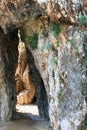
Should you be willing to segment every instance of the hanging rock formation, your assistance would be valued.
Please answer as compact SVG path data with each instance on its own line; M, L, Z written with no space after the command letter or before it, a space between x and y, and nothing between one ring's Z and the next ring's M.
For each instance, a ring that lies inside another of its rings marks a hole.
M29 66L27 60L27 56L25 44L20 40L19 39L19 44L18 49L19 53L18 62L18 66L16 70L15 76L16 84L17 98L17 104L27 104L31 103L33 99L35 96L35 86L30 80L29 70Z

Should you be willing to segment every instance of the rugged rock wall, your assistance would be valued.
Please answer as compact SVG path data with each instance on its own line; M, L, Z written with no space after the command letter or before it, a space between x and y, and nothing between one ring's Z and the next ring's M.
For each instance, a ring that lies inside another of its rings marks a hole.
M20 38L18 48L19 53L18 60L18 64L15 75L16 85L17 99L17 104L28 104L32 102L34 97L35 97L35 84L34 86L33 82L30 81L29 68L29 66L27 60L27 54L25 44L21 41L20 37L19 40Z
M34 58L36 62L37 67L41 75L45 85L47 92L49 104L49 114L51 122L52 125L55 130L59 129L64 130L75 130L73 129L80 130L81 122L84 120L86 109L84 109L86 106L84 98L82 94L82 90L85 92L83 89L84 87L84 83L85 83L82 77L84 77L84 73L83 73L87 66L83 65L83 58L84 54L83 49L84 37L84 33L79 30L78 28L68 27L68 30L59 36L59 48L58 46L57 50L53 50L52 48L48 50L38 49L35 51L33 51ZM44 41L47 45L50 40L52 42L53 35L52 31L49 35L49 36L48 40ZM38 42L42 43L42 40ZM85 89L86 91L86 87L85 85ZM64 29L66 28L65 26Z
M86 68L86 57L84 49L84 45L85 46L87 41L85 40L87 39L86 34L85 27L81 27L77 26L73 27L72 25L60 24L62 25L62 29L60 33L56 37L55 34L55 28L53 31L53 26L57 24L51 24L49 25L48 17L41 17L38 21L38 26L34 26L37 25L37 21L32 20L28 21L24 27L25 29L24 33L25 32L29 34L33 34L35 30L38 34L38 44L36 48L37 49L32 50L32 53L34 57L35 63L43 80L46 90L48 99L49 109L49 115L51 123L52 126L54 130L75 130L73 129L80 130L81 128L82 122L83 122L85 118L86 108L86 104L85 100L86 94L86 76L85 72ZM28 39L28 45L27 46L32 49L32 45L30 44L29 46L29 43L32 42L27 38ZM58 26L58 30L61 27L56 25L56 29Z
M49 119L49 114L48 110L49 112L49 107L47 94L45 86L42 78L35 64L34 58L32 53L30 49L30 47L29 49L27 45L28 62L28 63L30 66L30 72L29 70L30 80L35 84L36 90L36 103L38 107L39 113L40 116L47 119L48 121Z
M82 62L82 58L84 54L83 50L84 36L83 37L84 34L79 31L81 30L70 28L69 26L68 40L66 35L66 39L65 40L64 35L61 35L60 40L60 44L58 48L58 53L55 49L54 52L52 48L49 50L38 49L33 51L34 58L36 62L37 67L41 75L45 85L47 92L49 104L49 113L51 122L54 129L58 129L59 127L63 130L66 130L71 129L69 130L79 129L81 129L77 127L82 124L80 124L84 119L85 111L83 110L85 106L84 105L84 99L82 95L82 91L84 86L82 82L83 81L82 77L84 77L83 71L85 70L85 67ZM39 43L44 44L44 43L48 44L49 40L52 41L53 33L50 35L49 33L49 37L45 42L43 37L43 39L40 39ZM72 32L75 35L73 36L72 37ZM66 125L67 122L67 127ZM61 38L62 36L62 40Z
M10 29L11 33L10 31L6 36L4 33L2 29L0 27L0 120L5 121L10 120L11 117L15 110L16 98L16 94L15 83L14 76L17 64L18 52L17 50L18 42L17 30L11 31Z
M22 26L24 23L26 21L33 18L37 18L41 16L42 15L46 15L50 17L50 21L57 23L59 18L61 22L68 23L76 24L77 22L78 16L81 14L87 14L87 1L85 0L53 0L22 0L1 0L0 3L0 15L1 21L0 19L0 24L6 34L8 31L9 27L13 28Z
M23 1L23 3L19 2L19 7L16 0L16 5L14 2L10 1L1 0L0 5L1 11L1 17L5 23L1 22L0 24L6 34L9 29L9 27L13 28L21 26L25 21L29 19L23 28L25 33L25 38L27 32L33 35L33 33L38 33L38 44L37 49L30 51L28 48L27 52L29 56L28 63L29 61L31 72L32 77L32 81L36 83L37 89L38 100L37 100L41 116L42 115L48 115L47 111L48 107L43 109L43 107L47 105L47 100L44 99L48 97L49 113L51 124L54 130L80 130L81 123L84 119L85 115L85 110L84 108L86 104L84 96L86 96L86 69L86 62L87 58L86 51L86 41L87 43L86 27L79 26L78 21L78 17L81 15L87 15L87 0L55 0L47 1L43 0L33 1L34 0L27 1ZM33 39L28 35L29 40L28 41L30 44L32 39L34 44L36 39ZM39 78L33 78L33 74L37 77L40 72L41 77ZM36 69L32 69L32 67L35 68L34 61L39 71L38 73ZM43 80L45 87L40 88L40 83L41 85ZM42 93L43 89L45 91L46 88L47 96L45 95L46 93ZM34 59L31 58L33 53ZM58 28L56 24L60 24ZM56 30L58 34L55 36ZM62 25L62 30L60 26L60 25ZM4 11L5 9L9 12ZM2 14L5 14L4 17ZM38 83L35 81L38 80ZM58 31L59 28L59 33Z
M20 40L19 39L19 44L18 48L19 52L18 61L18 66L16 70L15 76L16 84L16 90L18 95L17 96L17 103L20 104L27 104L32 102L35 96L36 100L36 103L38 107L39 111L39 114L41 117L49 119L48 108L48 102L47 95L44 84L40 75L38 71L34 62L33 56L29 47L29 50L25 43ZM22 31L21 33L21 38L22 36ZM24 38L24 35L23 36Z

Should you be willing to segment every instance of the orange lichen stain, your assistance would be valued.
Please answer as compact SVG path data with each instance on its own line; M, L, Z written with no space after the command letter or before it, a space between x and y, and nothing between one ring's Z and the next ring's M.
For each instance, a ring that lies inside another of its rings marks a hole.
M57 126L57 120L55 119L53 123L53 128L56 128Z
M58 18L61 18L61 14L59 12L57 15Z
M57 39L54 37L52 40L53 45L55 45L57 43Z
M65 44L66 40L65 36L61 33L60 32L59 39L63 44L64 42Z
M50 22L56 23L55 22L57 23L60 18L61 18L61 14L59 13L52 13L51 11L50 16Z
M43 62L42 65L42 69L44 72L45 68L46 70L47 64Z

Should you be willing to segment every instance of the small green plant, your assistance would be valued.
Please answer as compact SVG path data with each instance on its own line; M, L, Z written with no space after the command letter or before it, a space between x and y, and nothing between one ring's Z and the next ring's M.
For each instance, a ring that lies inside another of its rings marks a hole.
M53 24L52 29L52 30L54 33L55 38L57 39L56 46L57 47L59 47L59 42L58 37L62 30L62 26L59 24Z
M82 129L80 130L86 130L87 126L87 121L84 121L86 122L82 125Z
M26 37L27 42L28 42L33 50L37 48L38 42L38 34L36 33L34 33L31 35L28 33Z
M58 59L59 58L55 57L51 59L51 65L53 66L58 64Z
M59 24L53 24L52 29L54 31L54 35L56 39L57 38L61 32L62 30L62 26Z
M56 47L59 47L59 42L57 38Z
M82 25L87 25L87 16L81 15L78 17L78 22Z
M61 100L62 96L62 89L60 89L57 94L57 97L59 101Z

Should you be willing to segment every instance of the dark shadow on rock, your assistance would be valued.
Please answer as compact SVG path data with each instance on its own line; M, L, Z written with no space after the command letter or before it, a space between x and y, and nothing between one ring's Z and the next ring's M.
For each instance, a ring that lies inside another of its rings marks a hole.
M48 107L49 109L48 105L49 107L48 102L47 95L45 87L42 79L39 72L38 71L35 65L33 56L31 51L27 48L28 62L30 69L29 73L31 80L35 85L36 89L36 103L38 107L40 116L41 116L48 119L49 121Z

